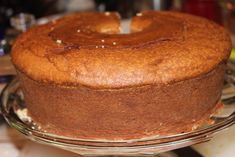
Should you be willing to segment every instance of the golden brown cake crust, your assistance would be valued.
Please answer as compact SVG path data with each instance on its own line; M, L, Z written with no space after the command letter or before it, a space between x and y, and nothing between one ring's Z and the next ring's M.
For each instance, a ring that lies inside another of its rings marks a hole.
M50 133L62 136L73 137L92 140L96 139L117 140L137 139L146 138L159 135L171 135L194 130L207 122L210 116L215 110L221 95L221 90L223 86L223 76L226 65L223 63L216 67L210 72L199 77L167 85L153 85L140 87L115 90L96 90L88 88L75 88L56 86L46 83L40 83L29 78L24 73L19 73L24 96L30 115L37 124L44 130Z
M95 88L120 88L155 84L166 84L196 77L211 71L220 63L226 61L230 53L231 45L229 37L225 30L216 24L205 19L186 14L169 12L159 12L147 11L132 19L131 34L118 34L119 30L119 16L115 13L79 13L67 16L60 19L41 26L36 26L20 36L14 45L12 51L12 60L16 67L18 69L34 80L41 82L53 82L51 83L67 86L76 86L80 85Z

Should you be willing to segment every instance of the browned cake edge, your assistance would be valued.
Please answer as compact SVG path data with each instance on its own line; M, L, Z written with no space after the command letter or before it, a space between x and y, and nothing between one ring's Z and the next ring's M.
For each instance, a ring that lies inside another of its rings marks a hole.
M21 86L23 90L28 110L34 121L42 127L42 129L55 134L86 139L108 139L108 140L145 138L156 135L166 135L190 131L197 126L203 124L214 110L220 98L223 84L224 72L226 64L222 62L210 72L191 79L186 80L171 84L161 85L149 85L145 86L119 89L107 89L99 90L82 87L74 87L58 86L53 84L41 83L31 79L23 73L19 72L19 77L21 81Z

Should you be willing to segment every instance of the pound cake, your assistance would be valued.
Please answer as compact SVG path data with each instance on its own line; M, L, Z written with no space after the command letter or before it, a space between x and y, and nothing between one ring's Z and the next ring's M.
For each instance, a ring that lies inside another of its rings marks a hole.
M106 13L85 12L68 15L40 26L36 26L21 35L16 41L12 49L12 61L17 70L29 114L42 130L61 136L72 137L89 140L121 140L150 138L154 136L175 134L190 131L207 122L210 116L219 107L224 74L227 60L231 50L231 44L229 36L224 28L206 19L186 14L174 12L165 12L145 11L132 18L129 35L120 33L120 18L117 13L105 12Z

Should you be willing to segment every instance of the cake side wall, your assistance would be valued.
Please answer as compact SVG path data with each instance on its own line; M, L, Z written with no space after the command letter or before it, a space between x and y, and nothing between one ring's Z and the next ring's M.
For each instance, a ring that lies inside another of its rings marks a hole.
M159 134L162 135L184 132L190 130L196 123L204 118L209 116L219 100L223 84L223 79L225 64L219 64L214 70L209 73L196 78L187 80L172 84L166 85L152 85L114 90L96 90L82 87L76 88L64 87L48 84L40 83L29 78L24 74L19 72L19 75L27 106L31 116L43 129L56 134L89 139L123 139L140 138Z

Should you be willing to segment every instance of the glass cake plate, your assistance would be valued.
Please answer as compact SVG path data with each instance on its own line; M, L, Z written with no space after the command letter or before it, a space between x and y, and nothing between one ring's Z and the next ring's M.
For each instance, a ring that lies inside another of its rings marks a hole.
M62 136L55 135L48 132L41 131L37 124L32 121L30 117L26 115L27 107L24 102L23 95L17 78L12 81L5 89L2 94L1 101L1 112L4 117L9 124L11 126L23 134L30 139L39 143L46 144L61 148L70 151L83 155L90 156L119 155L138 156L150 155L154 155L159 153L168 151L188 146L199 143L208 141L218 132L231 126L235 123L235 91L234 82L235 78L234 76L235 72L232 68L228 68L227 71L223 92L221 99L224 104L224 108L220 112L216 114L211 116L212 124L209 124L190 132L189 132L167 136L157 136L144 139L138 139L118 141L92 140L87 140Z

